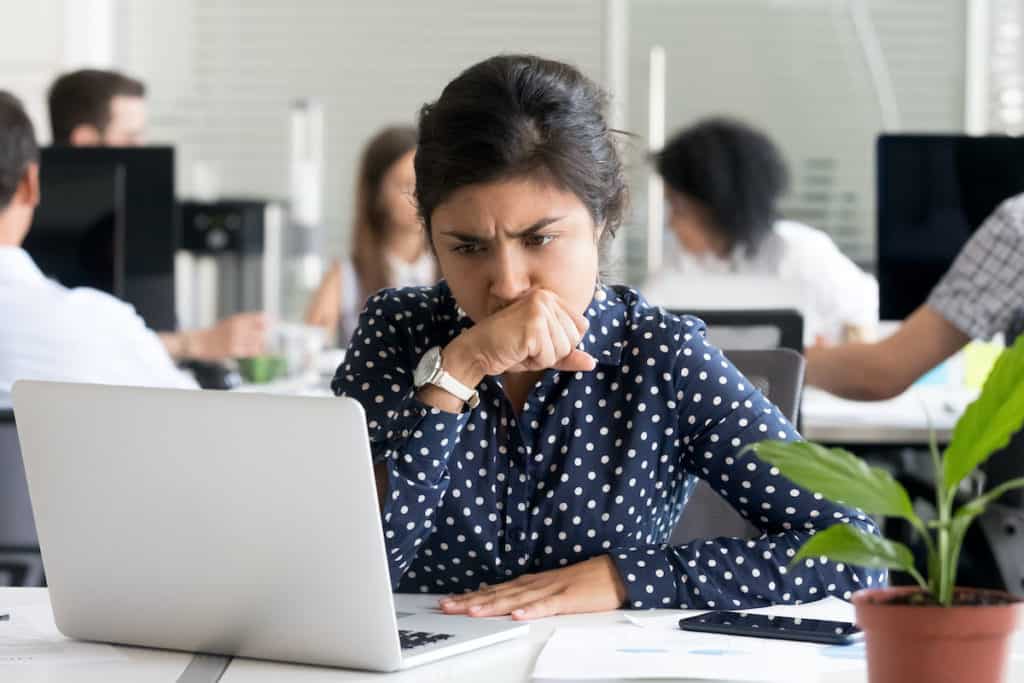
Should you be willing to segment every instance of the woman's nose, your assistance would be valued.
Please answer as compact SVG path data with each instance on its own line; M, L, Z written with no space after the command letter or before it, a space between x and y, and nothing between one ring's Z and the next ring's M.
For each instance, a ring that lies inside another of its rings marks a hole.
M490 289L491 296L505 303L511 303L523 295L531 286L531 280L527 264L515 254L499 253L494 261Z

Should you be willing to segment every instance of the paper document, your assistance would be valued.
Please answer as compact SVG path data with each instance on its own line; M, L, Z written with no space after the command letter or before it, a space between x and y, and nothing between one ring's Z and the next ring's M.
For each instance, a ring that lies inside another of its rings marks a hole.
M8 665L49 663L58 664L78 663L125 659L124 655L111 645L84 642L68 639L57 630L48 607L32 606L33 607L0 608L0 613L9 614L10 619L0 621L0 666Z
M867 669L863 643L851 645L829 645L682 631L678 627L678 619L702 613L698 611L650 612L629 613L625 624L594 628L560 628L555 631L537 660L533 676L536 681L658 678L776 682L818 681L825 674L852 669ZM853 606L833 597L817 602L798 606L776 606L745 611L784 616L853 621Z

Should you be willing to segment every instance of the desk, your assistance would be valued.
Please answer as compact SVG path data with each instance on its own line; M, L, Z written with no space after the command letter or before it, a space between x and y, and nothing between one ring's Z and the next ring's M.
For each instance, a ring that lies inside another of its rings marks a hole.
M188 665L192 658L192 654L133 647L118 647L118 651L125 659L87 663L78 663L39 665L13 664L0 663L0 680L22 683L54 683L67 681L77 683L150 683L173 683ZM46 588L0 588L0 609L41 605L49 609L49 596Z
M863 402L843 400L815 387L805 387L802 406L802 434L806 439L827 444L860 445L925 445L929 443L928 420L935 426L939 444L948 443L955 423L967 406L977 395L977 391L927 385L913 386L901 395L886 401Z
M624 614L620 611L597 614L557 617L534 622L529 636L403 672L388 675L242 659L233 660L221 679L221 683L265 683L284 681L300 683L338 683L352 681L385 681L399 683L426 681L457 681L499 683L529 681L536 658L554 629L566 626L600 626L624 622ZM174 682L191 660L190 654L130 647L118 647L125 660L54 667L43 667L20 664L0 664L0 680L14 680L27 683L60 681L65 682L144 683L148 681ZM47 589L0 588L0 607L39 606L50 607ZM866 673L861 671L829 675L828 683L862 683L867 681ZM1024 659L1019 657L1011 661L1009 681L1024 681ZM653 612L632 612L641 617L657 613L671 614L670 609ZM1024 631L1018 634L1018 644L1024 644ZM435 596L421 596L426 600L435 600Z

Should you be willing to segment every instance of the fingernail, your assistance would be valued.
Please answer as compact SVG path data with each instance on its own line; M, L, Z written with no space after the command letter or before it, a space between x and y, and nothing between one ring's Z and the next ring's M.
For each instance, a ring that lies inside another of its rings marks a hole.
M515 610L511 613L515 616L522 616L526 613L525 609L520 608Z
M478 612L483 608L479 605L475 605L469 608L470 613L471 612L475 612L474 613Z

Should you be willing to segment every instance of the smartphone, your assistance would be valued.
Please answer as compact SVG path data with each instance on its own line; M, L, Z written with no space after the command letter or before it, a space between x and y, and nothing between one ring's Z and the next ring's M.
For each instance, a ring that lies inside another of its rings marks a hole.
M815 619L782 617L751 613L731 611L716 611L697 616L680 619L679 626L682 630L810 642L839 645L845 645L857 642L862 638L862 631L853 623Z

